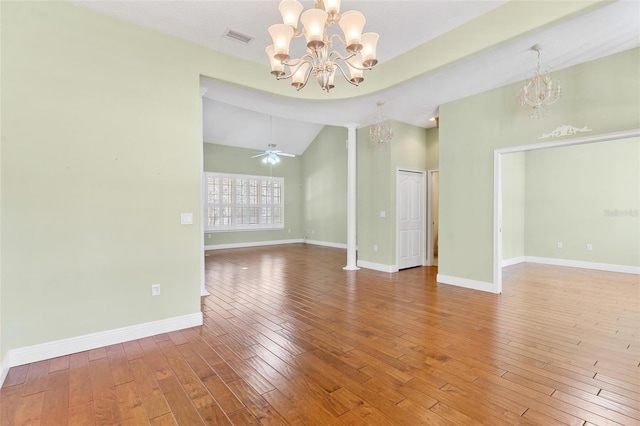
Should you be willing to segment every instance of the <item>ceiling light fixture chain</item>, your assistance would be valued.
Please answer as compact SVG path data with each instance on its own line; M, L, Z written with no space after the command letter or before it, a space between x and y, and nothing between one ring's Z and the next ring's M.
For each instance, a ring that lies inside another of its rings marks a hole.
M265 49L271 63L271 72L278 80L291 78L293 87L299 90L305 87L311 75L315 76L320 87L327 92L334 88L334 77L338 71L349 84L357 86L364 80L364 71L370 70L377 64L376 51L379 36L376 32L362 33L366 20L363 14L355 9L340 14L340 0L315 0L315 7L302 12L303 6L298 0L282 0L278 6L284 23L271 25L268 30L274 43ZM306 41L306 53L299 58L290 58L290 44L293 38L299 38L304 36ZM329 35L328 30L337 22L344 33L344 39L338 34ZM344 54L331 49L335 39L346 48ZM298 20L302 21L302 32L298 28Z
M269 127L270 141L267 145L267 150L252 156L251 158L258 158L262 157L262 163L267 164L271 166L279 164L281 161L280 156L290 157L292 158L297 156L294 154L285 153L276 149L278 145L272 141L274 141L273 130L273 117L271 114L269 117Z
M369 129L369 134L370 138L374 143L377 149L382 150L386 144L392 140L394 136L391 122L383 115L382 108L384 104L384 101L377 101L377 108L376 119Z
M559 81L554 84L550 71L541 67L540 56L541 47L537 44L531 46L531 50L537 52L537 65L533 77L525 81L518 98L520 105L526 108L531 108L530 118L538 119L547 114L547 106L555 103L562 97L562 90Z

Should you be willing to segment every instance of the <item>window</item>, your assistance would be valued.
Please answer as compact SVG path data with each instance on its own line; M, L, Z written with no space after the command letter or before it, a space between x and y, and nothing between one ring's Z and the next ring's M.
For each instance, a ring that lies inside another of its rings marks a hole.
M204 205L205 231L251 230L256 229L284 229L284 178L227 174L219 173L204 173Z

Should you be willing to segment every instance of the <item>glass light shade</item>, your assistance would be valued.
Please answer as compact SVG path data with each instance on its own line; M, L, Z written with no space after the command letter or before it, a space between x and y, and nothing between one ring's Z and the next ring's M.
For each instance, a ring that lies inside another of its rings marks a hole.
M300 66L292 75L292 85L298 90L304 86L308 70L311 65L307 62L303 62Z
M363 14L358 11L352 10L344 13L340 19L339 24L345 36L346 48L347 52L359 52L362 48L361 39L362 33L366 20Z
M328 92L335 87L334 84L334 78L336 69L335 65L329 70L326 69L321 72L318 72L317 78L318 82L322 89Z
M339 13L340 6L341 4L341 0L324 0L324 4L325 10L329 13L336 12L334 13Z
M304 27L305 35L307 43L307 47L314 49L318 49L324 47L324 41L323 41L325 26L327 19L327 12L321 9L309 9L303 12L300 19Z
M274 45L269 45L265 50L265 51L269 58L271 67L271 73L277 77L284 75L284 66L281 61L274 57L275 53L275 49Z
M298 31L297 30L298 20L303 9L303 5L299 1L295 0L282 0L280 3L278 8L281 14L284 24L288 25L294 28L294 32Z
M361 54L357 54L346 62L348 66L350 74L350 81L357 85L364 80L363 76L364 70L357 68L363 68L361 64L362 64L362 58Z
M334 23L340 19L340 15L339 12L340 8L341 0L324 0L324 8L328 15L330 22Z
M377 43L380 36L376 33L371 32L362 34L362 60L363 58L362 66L365 68L370 68L377 64L378 62L376 55Z
M289 51L290 42L294 34L293 28L285 24L276 24L269 27L268 31L272 38L275 51L274 58L280 61L286 61L290 58Z

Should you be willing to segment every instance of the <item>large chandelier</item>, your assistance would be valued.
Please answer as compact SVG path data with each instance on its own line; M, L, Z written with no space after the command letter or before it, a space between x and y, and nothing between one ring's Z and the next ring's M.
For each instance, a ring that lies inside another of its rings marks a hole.
M364 80L363 75L365 70L370 70L377 63L376 52L378 34L372 32L361 34L366 21L362 12L352 10L340 13L340 0L315 0L315 7L302 12L303 6L298 0L282 0L278 6L284 23L270 26L268 30L274 43L265 49L271 64L271 72L278 80L291 78L293 87L299 90L306 85L311 75L315 77L322 89L328 92L334 87L334 77L338 71L349 83L357 86ZM292 39L304 36L306 40L306 51L298 58L291 58L289 49ZM337 22L345 35L343 40L339 34L329 34L328 30ZM335 40L339 41L344 47L345 53L340 53L331 49ZM298 29L298 18L302 24L302 31Z
M553 80L549 71L541 69L540 58L540 53L541 47L536 43L530 50L537 52L537 66L532 78L526 80L518 98L521 105L526 108L531 108L530 117L537 119L546 114L547 110L547 106L556 102L560 99L562 92L559 82L554 86Z
M371 140L375 145L377 149L382 150L387 142L389 142L394 138L393 129L391 123L382 113L382 106L384 105L384 101L377 101L377 112L375 122L369 127L369 135Z

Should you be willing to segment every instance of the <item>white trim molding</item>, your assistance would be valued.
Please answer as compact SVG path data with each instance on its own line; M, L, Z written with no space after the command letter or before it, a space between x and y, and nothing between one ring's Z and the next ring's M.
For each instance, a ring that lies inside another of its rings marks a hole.
M599 263L583 261L563 259L529 256L525 256L524 262L561 266L589 269L613 272L633 274L640 275L640 267L624 265Z
M399 271L397 265L392 265L382 264L371 262L360 260L357 261L357 266L367 269L370 269L383 272L394 273Z
M6 376L5 367L8 373L8 368L84 351L173 331L199 326L203 324L203 316L201 311L196 313L115 329L73 337L16 349L9 350L2 364L1 386Z
M307 240L309 239L303 241L307 244L328 247L342 249L347 249L347 244L343 243L338 243L322 241L314 240Z
M506 267L526 262L526 257L524 256L519 256L521 257L517 257L508 259L503 259L501 263L501 267Z
M495 287L494 283L473 280L469 279L445 275L441 274L437 274L437 284L445 284L477 290L493 293L500 293Z
M204 248L205 251L212 250L217 250L237 248L244 248L264 246L289 244L304 243L304 239L292 239L290 240L275 240L254 242L234 243L226 244L206 245Z
M7 376L10 368L9 361L9 356L8 354L1 360L0 361L0 387L2 387Z
M545 139L550 137L554 137L570 136L574 135L578 133L594 131L586 126L579 128L569 125L563 125L546 134L542 134L538 139Z

